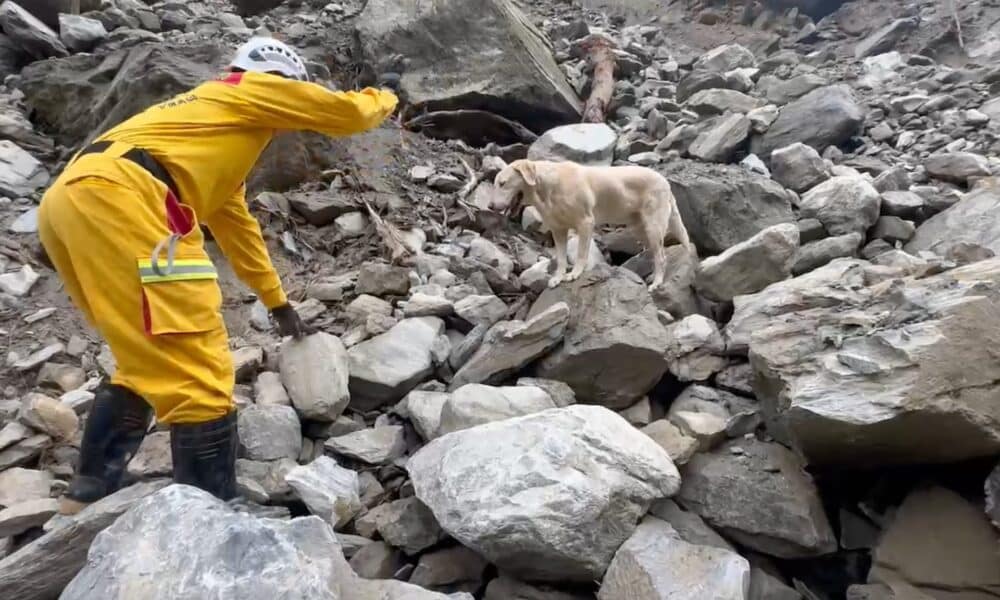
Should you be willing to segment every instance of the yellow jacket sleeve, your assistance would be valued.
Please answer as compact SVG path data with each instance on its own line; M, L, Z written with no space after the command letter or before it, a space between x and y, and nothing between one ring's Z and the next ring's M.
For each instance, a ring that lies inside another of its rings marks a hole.
M244 74L236 88L238 96L242 99L242 117L258 126L278 130L308 130L331 136L343 136L361 132L377 127L395 110L399 99L391 92L370 88L355 92L342 92L332 91L316 83L303 82L268 74L249 72Z
M261 301L269 310L287 303L287 298L278 275L271 261L256 218L250 214L245 198L245 186L241 186L231 199L204 220L239 278L256 292Z

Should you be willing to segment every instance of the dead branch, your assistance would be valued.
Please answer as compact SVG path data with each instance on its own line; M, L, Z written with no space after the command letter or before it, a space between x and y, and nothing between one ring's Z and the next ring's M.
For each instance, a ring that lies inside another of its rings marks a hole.
M402 234L395 226L385 220L375 211L366 199L364 205L377 231L386 247L390 250L390 263L397 264L410 253L407 248Z
M464 201L472 192L479 183L479 178L476 172L471 167L465 159L460 157L459 160L466 169L468 176L468 180L466 184L458 193L459 199Z
M956 28L957 40L960 47L964 52L965 48L961 24L958 12L957 4L957 0L950 0L950 3L952 15Z
M582 122L587 123L605 123L614 89L616 61L613 51L614 42L606 36L598 34L591 34L580 43L581 47L586 53L588 64L592 69L591 92L589 97L585 104Z

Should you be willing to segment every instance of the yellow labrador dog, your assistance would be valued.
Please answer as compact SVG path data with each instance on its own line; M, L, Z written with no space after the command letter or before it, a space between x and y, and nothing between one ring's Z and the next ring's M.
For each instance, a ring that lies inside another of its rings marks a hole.
M654 254L654 275L650 289L660 286L664 281L666 255L664 244L667 237L683 245L697 258L697 253L682 222L669 182L652 169L636 166L598 167L566 162L515 160L494 178L498 192L491 204L491 209L501 212L516 208L518 195L524 204L536 207L554 240L556 253L556 272L549 282L549 287L558 286L562 281L574 281L584 272L595 226L605 224L628 225ZM567 276L567 241L570 229L577 231L578 253L573 270Z

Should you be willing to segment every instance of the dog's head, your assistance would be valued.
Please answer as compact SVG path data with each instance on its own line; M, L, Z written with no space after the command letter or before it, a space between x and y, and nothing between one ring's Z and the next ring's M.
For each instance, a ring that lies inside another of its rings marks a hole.
M513 214L519 208L521 196L527 191L537 186L538 182L536 167L530 160L516 160L497 174L494 183L497 192L490 204L491 210Z

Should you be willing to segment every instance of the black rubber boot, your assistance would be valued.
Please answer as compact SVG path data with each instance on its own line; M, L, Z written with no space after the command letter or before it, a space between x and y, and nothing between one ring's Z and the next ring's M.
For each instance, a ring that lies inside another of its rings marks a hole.
M237 413L234 411L223 417L209 422L194 424L175 424L170 427L174 479L176 483L191 485L204 490L223 500L230 500L237 496L235 465L238 447Z
M153 410L145 400L126 388L116 385L104 385L96 392L94 402L84 428L77 471L62 499L60 512L64 514L74 514L86 506L118 490L128 463L137 452L147 432Z

